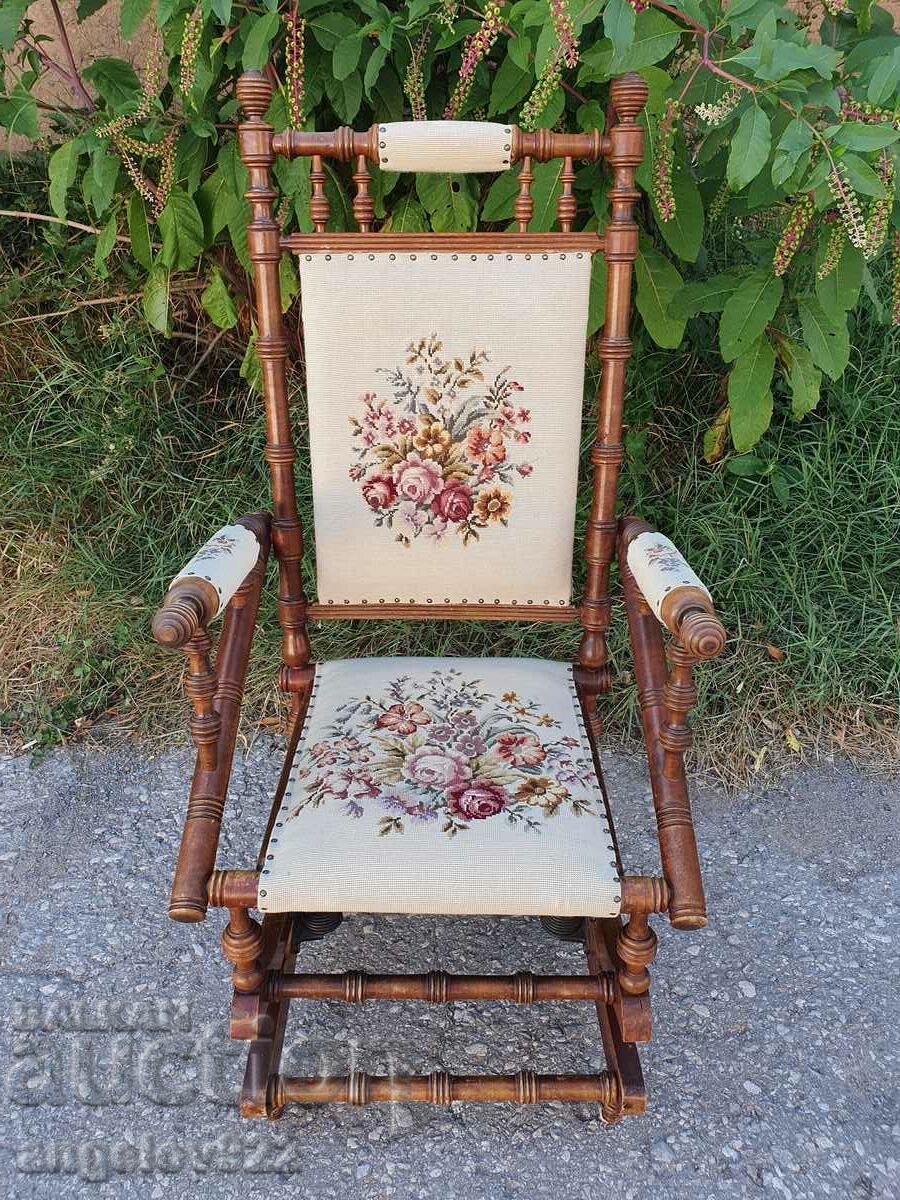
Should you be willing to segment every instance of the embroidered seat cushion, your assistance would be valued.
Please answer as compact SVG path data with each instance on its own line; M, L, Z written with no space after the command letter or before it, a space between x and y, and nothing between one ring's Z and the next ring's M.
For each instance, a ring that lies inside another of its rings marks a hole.
M267 846L257 905L263 911L359 911L400 913L612 916L619 912L620 887L614 842L569 665L533 659L407 658L337 660L318 665L310 704L282 803Z

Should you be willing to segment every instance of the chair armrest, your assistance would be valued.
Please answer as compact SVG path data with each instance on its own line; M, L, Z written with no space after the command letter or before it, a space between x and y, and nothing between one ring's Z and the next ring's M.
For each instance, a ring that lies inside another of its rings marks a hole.
M219 616L257 563L261 548L268 545L268 517L264 514L249 514L215 533L173 579L161 606L153 617L152 632L158 643L166 648L180 648L194 638Z
M672 541L642 521L632 519L623 523L622 535L626 545L627 565L644 600L658 619L694 658L709 659L721 653L726 641L726 631L715 612L709 591L692 569Z

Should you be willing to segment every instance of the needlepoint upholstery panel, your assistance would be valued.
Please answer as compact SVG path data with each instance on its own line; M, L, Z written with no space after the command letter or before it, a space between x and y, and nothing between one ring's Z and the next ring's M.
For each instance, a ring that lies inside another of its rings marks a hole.
M588 252L523 253L360 252L299 254L309 416L318 596L322 604L435 604L485 603L554 606L569 604L591 258Z
M317 665L313 692L286 792L267 846L257 903L261 911L354 911L423 914L475 914L613 916L619 912L621 892L613 837L569 665L533 659L411 658L336 660Z

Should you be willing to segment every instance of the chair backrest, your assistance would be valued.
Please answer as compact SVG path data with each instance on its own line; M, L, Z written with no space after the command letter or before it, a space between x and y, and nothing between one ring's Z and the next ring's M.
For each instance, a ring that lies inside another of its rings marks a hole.
M248 244L256 275L259 356L263 371L273 489L273 543L280 563L285 665L304 668L309 657L306 617L412 616L491 619L583 620L580 660L586 683L599 690L606 667L607 579L615 542L615 488L621 457L621 413L633 262L638 250L633 173L642 156L642 130L636 119L648 89L635 74L612 82L611 98L619 120L607 133L560 134L481 122L403 122L376 125L366 131L274 133L264 119L273 87L261 72L240 79L237 92L247 118L240 128L240 147L250 177ZM375 233L368 163L394 170L448 173L504 171L521 162L513 232L414 234ZM296 254L300 272L316 545L317 603L307 604L300 582L302 535L297 514L284 365L286 346L279 303L278 262L285 249ZM594 492L586 537L587 585L579 607L570 601L589 288L594 253L608 259L607 318L600 346L602 369L597 436L592 452ZM315 233L282 236L273 217L270 174L275 155L310 157L311 215ZM603 234L571 231L576 215L574 160L606 157L611 165L610 220ZM354 164L353 210L360 232L329 234L324 157ZM557 233L530 233L532 164L561 157Z

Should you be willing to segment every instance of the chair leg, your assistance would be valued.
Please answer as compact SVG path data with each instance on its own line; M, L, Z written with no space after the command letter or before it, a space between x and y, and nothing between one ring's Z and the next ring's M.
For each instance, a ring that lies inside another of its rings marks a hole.
M619 1001L609 1004L597 1002L596 1007L603 1045L608 1067L618 1080L618 1092L614 1103L605 1103L600 1107L604 1122L613 1123L625 1116L643 1114L646 1109L646 1090L634 1040L649 1040L649 1002L646 996L623 998L620 993ZM585 923L585 951L591 973L615 970L615 945L621 927L618 920L589 918ZM622 1003L624 999L628 1022L647 1036L626 1041L622 1029Z
M281 1115L282 1106L275 1103L272 1084L279 1076L283 1043L290 1001L286 999L272 1000L265 982L253 997L235 992L232 1010L231 1036L241 1038L250 1038L250 1042L240 1101L241 1116L276 1119ZM262 927L263 941L262 961L268 978L271 973L293 971L294 957L291 934L292 922L290 913L265 916Z

